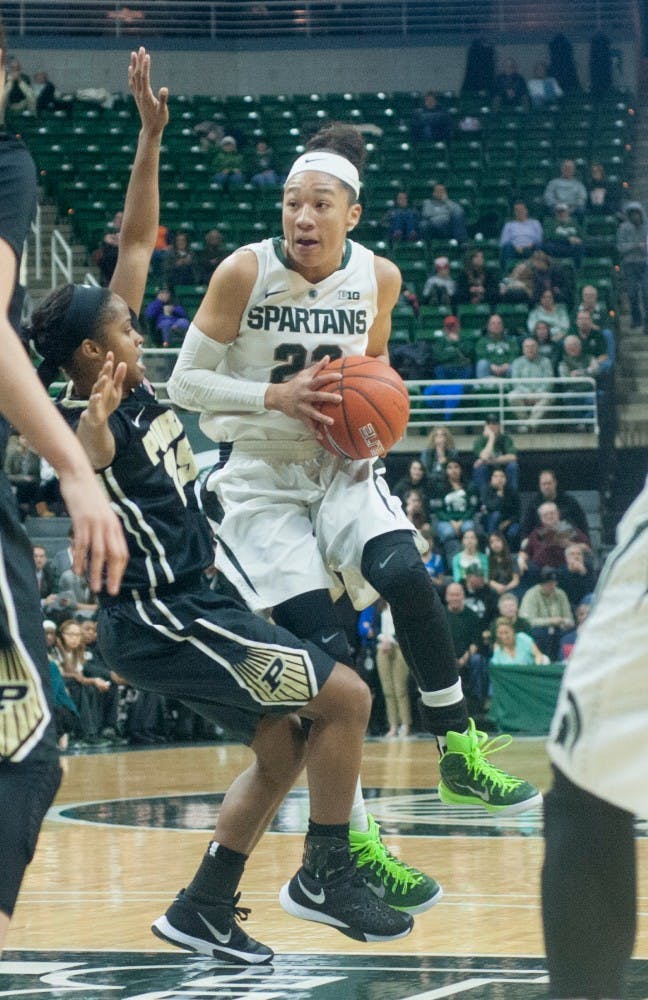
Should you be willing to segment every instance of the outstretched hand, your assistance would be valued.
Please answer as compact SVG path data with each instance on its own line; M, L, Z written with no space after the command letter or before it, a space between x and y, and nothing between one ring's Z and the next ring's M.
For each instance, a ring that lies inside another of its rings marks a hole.
M112 352L108 352L99 376L92 388L87 407L83 414L81 419L96 427L103 425L120 404L123 397L123 384L127 369L126 363L121 362L114 369L114 356Z
M168 88L164 87L160 88L156 97L151 87L150 80L150 68L151 58L144 47L140 47L137 52L131 52L128 74L129 87L136 103L143 127L152 133L158 134L162 132L168 122L169 117L168 104Z

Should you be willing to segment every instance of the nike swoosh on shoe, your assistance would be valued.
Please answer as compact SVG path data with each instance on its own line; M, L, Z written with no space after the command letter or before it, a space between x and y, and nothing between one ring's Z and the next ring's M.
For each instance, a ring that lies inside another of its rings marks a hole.
M314 903L321 906L325 903L326 895L322 888L317 894L311 892L304 886L302 881L298 875L297 879L299 886L304 895Z
M223 934L216 929L199 911L198 914L199 917L218 943L225 945L230 944L232 933L230 928L227 934Z

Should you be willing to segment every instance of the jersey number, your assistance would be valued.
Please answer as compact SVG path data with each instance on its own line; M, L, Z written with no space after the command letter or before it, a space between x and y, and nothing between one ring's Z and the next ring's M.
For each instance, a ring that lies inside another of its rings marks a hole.
M303 345L286 343L278 346L273 357L278 361L284 361L288 363L275 366L271 371L270 380L272 384L282 383L292 377L308 365L317 362L327 355L330 356L331 360L342 356L342 350L336 345L318 345L308 358L308 351Z

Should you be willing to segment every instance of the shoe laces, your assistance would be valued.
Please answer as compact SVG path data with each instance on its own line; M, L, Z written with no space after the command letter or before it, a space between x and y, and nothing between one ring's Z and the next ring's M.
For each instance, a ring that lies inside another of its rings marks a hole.
M233 898L232 904L233 908L233 916L236 921L245 922L248 918L251 912L251 909L247 907L240 907L238 904L241 896L241 892L238 892Z
M503 771L490 763L487 757L509 746L512 742L512 737L505 733L489 739L488 735L484 732L477 730L472 722L471 728L473 737L470 748L466 754L469 769L473 775L480 778L494 787L499 787L503 790L511 790L522 784L522 780Z
M394 889L400 889L403 893L422 882L422 876L391 854L380 838L379 828L376 824L376 837L367 840L363 843L350 846L351 854L355 856L356 864L360 867L367 867L371 870L379 873L381 877L391 879Z

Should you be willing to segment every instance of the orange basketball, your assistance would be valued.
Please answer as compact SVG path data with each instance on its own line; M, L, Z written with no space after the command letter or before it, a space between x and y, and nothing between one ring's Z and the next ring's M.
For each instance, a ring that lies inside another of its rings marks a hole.
M396 371L381 361L367 356L349 356L333 360L322 372L342 372L342 380L332 384L331 390L343 396L340 404L322 404L321 411L334 419L334 424L324 426L325 440L321 443L332 453L351 459L361 459L384 456L405 432L409 417L409 398L406 386Z

